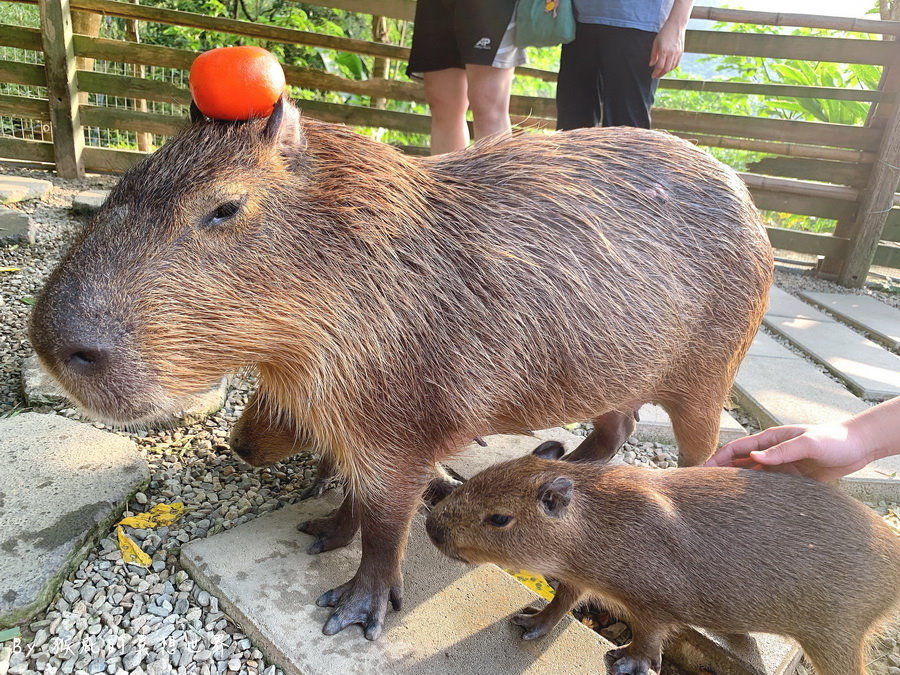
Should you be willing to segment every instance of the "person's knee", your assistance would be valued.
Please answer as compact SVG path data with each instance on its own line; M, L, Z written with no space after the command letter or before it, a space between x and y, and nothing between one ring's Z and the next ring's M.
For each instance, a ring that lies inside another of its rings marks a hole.
M509 99L508 95L498 95L496 90L476 91L470 91L470 106L474 119L482 122L489 123L501 122L508 119L509 115Z

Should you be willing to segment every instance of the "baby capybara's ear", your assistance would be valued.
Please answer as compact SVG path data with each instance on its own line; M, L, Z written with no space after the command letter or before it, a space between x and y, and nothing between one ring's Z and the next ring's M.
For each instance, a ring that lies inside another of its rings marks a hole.
M565 453L565 448L559 441L546 441L532 451L533 455L543 459L559 460Z
M264 140L288 148L294 149L303 145L304 141L300 123L300 111L284 93L274 107L273 111L269 117L263 132Z
M539 505L545 514L553 518L559 518L563 516L571 500L573 489L573 481L569 478L564 476L560 476L541 485L538 489L538 499Z

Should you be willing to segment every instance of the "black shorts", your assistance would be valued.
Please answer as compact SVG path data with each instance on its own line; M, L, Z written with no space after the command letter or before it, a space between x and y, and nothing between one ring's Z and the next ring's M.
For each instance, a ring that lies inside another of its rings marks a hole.
M525 63L524 50L515 47L512 42L516 0L417 0L413 39L407 74L414 77L426 72L452 68L464 68L466 64L483 65L499 67L513 67Z

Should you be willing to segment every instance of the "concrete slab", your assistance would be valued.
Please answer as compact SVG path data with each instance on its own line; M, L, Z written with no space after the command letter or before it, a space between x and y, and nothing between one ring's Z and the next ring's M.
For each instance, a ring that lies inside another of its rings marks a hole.
M788 340L811 358L845 381L852 391L865 399L884 400L900 395L900 356L896 355L844 325L830 321L826 322L795 317L779 317L766 315L763 320L766 326Z
M36 235L36 230L34 224L28 215L17 210L4 207L0 207L0 241L13 242L21 242L34 243Z
M148 467L134 443L126 438L55 415L27 413L0 421L0 586L0 628L26 621L50 602L64 579L82 560L100 535L106 532L126 508L127 500L149 480Z
M667 656L691 672L706 673L721 673L731 675L794 675L802 656L802 651L797 643L791 639L769 634L755 633L744 635L721 635L704 630L691 628L680 635L666 651Z
M835 322L832 318L789 293L774 286L770 289L769 305L765 316L775 317L792 318L796 317L826 322Z
M53 186L51 182L47 180L38 179L16 176L0 176L0 203L10 203L28 200L41 199L51 190Z
M641 441L654 442L670 445L676 445L673 427L669 416L660 406L648 404L639 409L639 421L634 435ZM723 410L720 417L720 443L725 443L747 435L746 430L727 411Z
M875 502L900 502L900 456L894 456L878 460L860 470L840 479L839 485L842 490L862 501Z
M83 215L91 215L98 210L109 195L109 190L87 190L79 193L73 198L72 209L76 214Z
M900 350L900 311L880 301L872 296L864 295L833 293L801 292L800 296L811 303L823 307L845 322L862 331L870 337L894 350Z
M742 364L736 377L733 394L738 402L765 428L772 426L791 424L812 424L837 421L865 410L869 406L811 364L767 335L759 333L754 341L754 345L759 345L755 354L751 351Z
M461 453L442 463L464 478L470 477L494 464L514 459L532 452L541 443L548 440L559 440L565 447L567 452L571 452L578 447L584 437L578 436L562 428L558 427L534 432L532 436L524 435L507 435L499 434L486 437L487 448L474 443L469 444Z
M24 359L22 363L21 376L22 390L28 405L53 405L68 402L66 394L51 376L41 366L36 355L33 355Z
M31 405L53 405L70 401L62 389L40 363L36 354L23 359L21 371L22 388L26 401ZM179 403L180 413L173 416L184 424L191 424L221 409L227 397L229 378L224 376L221 381L206 392L186 396Z
M531 643L520 640L521 629L508 623L508 616L527 604L542 604L537 595L492 564L472 568L442 556L426 538L422 516L416 517L404 567L405 577L404 607L402 613L388 612L385 632L377 642L367 642L356 626L331 637L322 636L321 629L331 610L316 607L314 601L322 592L347 580L355 571L360 555L359 539L346 548L313 556L304 553L311 538L296 531L298 521L325 513L337 504L336 494L291 506L219 535L182 547L181 560L197 583L220 598L220 603L265 654L267 661L278 665L289 675L313 675L337 673L408 673L418 675L456 673L592 673L602 668L603 655L613 645L569 616L546 638Z

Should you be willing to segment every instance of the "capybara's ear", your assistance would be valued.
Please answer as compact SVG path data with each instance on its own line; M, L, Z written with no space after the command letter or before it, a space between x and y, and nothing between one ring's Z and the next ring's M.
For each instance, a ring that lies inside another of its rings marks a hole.
M288 147L293 149L302 144L303 138L300 123L300 111L284 93L274 107L263 132L266 139L283 147Z
M540 507L548 516L555 518L559 518L563 516L571 500L573 489L573 482L569 477L561 476L542 484L538 490L538 499Z
M532 451L533 455L543 459L547 459L556 460L561 458L565 453L565 448L559 441L546 441Z
M192 123L196 123L205 120L206 116L201 112L199 108L196 104L192 98L190 106L190 119Z

